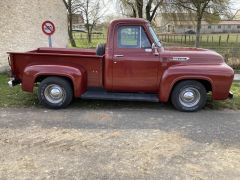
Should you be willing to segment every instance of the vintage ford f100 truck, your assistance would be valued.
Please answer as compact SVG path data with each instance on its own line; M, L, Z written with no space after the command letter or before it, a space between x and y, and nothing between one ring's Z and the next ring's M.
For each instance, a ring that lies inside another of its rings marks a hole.
M229 92L233 80L234 72L224 61L223 57L214 51L197 48L164 48L158 38L154 30L146 20L140 19L119 19L111 22L108 30L107 43L98 45L96 49L41 48L31 51L22 53L14 52L9 52L9 63L11 67L12 79L9 83L10 86L21 84L23 91L33 92L34 86L38 84L38 97L40 102L47 107L56 109L67 107L74 97L78 97L86 99L125 100L139 101L166 102L171 101L175 108L181 111L197 111L204 107L207 99L207 93L211 91L213 100L224 100L233 95Z

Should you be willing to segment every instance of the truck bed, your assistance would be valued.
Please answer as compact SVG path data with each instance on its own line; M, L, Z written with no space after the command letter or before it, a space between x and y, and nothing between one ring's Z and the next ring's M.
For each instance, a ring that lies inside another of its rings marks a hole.
M77 49L57 48L39 48L35 50L22 53L14 52L10 52L10 63L13 70L15 79L22 80L24 70L27 66L38 65L52 65L71 66L77 68L82 68L87 72L87 77L88 87L102 87L102 76L103 70L102 72L103 62L103 56L97 56L94 49Z

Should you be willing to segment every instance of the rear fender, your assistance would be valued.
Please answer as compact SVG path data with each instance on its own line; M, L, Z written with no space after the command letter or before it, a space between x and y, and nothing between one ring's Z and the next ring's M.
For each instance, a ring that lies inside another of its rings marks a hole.
M74 95L76 97L78 97L87 90L87 74L84 68L80 67L77 68L69 66L53 65L33 65L25 68L24 71L22 81L22 88L24 91L33 92L33 88L37 78L41 76L58 76L65 77L71 80L73 85Z

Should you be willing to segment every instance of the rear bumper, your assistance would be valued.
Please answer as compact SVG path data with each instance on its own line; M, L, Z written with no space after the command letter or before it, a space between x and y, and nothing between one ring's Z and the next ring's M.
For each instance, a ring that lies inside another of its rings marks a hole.
M234 96L232 92L230 90L228 97L229 99L233 99L233 95Z
M20 82L20 81L13 79L12 79L9 81L8 82L9 87L13 87L21 83Z

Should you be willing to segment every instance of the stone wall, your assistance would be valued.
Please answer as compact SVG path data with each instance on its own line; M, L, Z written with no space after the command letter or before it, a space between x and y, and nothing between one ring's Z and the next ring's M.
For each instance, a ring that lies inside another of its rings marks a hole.
M62 0L7 0L5 1L1 0L0 3L0 68L0 72L8 67L7 56L6 52L11 51L26 51L34 49L40 47L44 47L48 46L48 41L47 36L42 33L41 29L41 25L43 21L47 20L54 21L56 28L56 33L52 36L53 42L53 47L66 47L68 41L67 28L67 12Z

